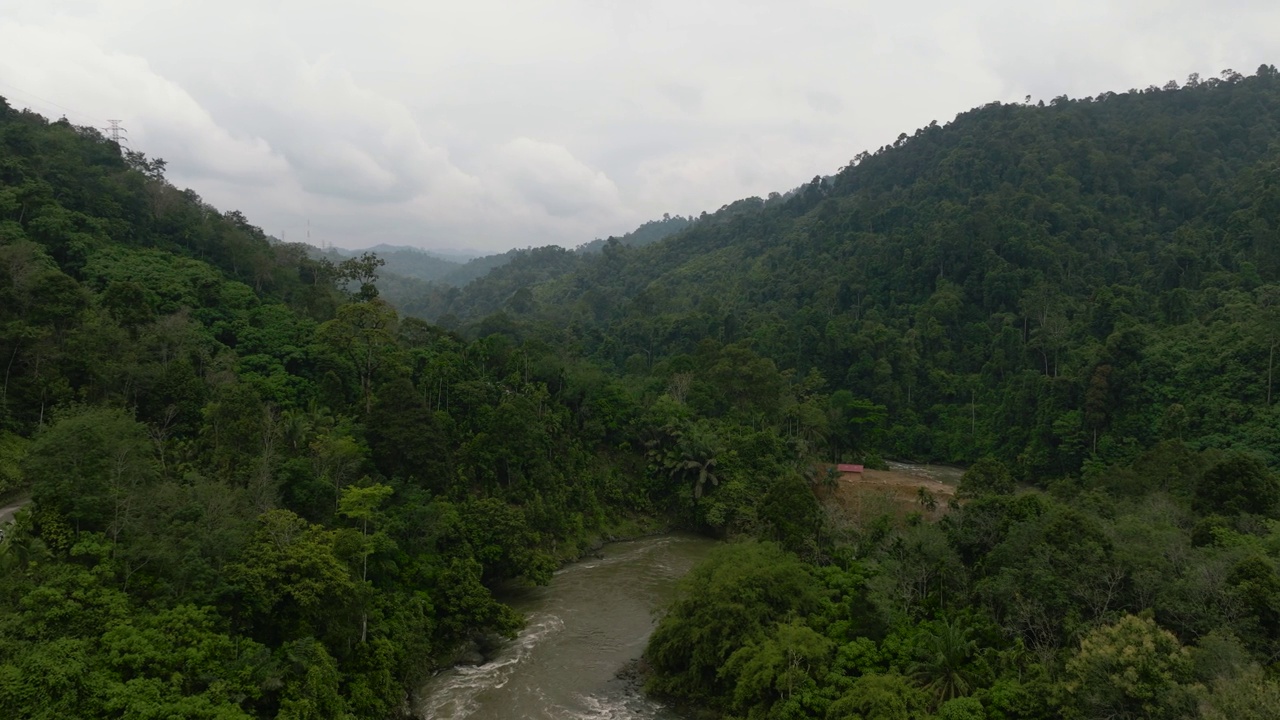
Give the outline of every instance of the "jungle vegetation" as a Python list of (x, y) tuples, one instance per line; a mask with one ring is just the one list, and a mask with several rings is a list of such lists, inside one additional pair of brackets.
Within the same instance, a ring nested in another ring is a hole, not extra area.
[[(164, 180), (164, 162), (122, 150), (93, 130), (0, 106), (0, 492), (30, 492), (33, 502), (0, 547), (0, 704), (19, 717), (384, 718), (401, 711), (406, 691), (476, 634), (514, 632), (520, 620), (489, 591), (499, 581), (542, 582), (599, 536), (657, 518), (733, 540), (687, 578), (647, 649), (653, 690), (717, 716), (763, 718), (1274, 718), (1280, 705), (1280, 543), (1275, 355), (1280, 329), (1280, 73), (1266, 65), (1256, 72), (1044, 104), (991, 104), (919, 130), (791, 192), (734, 202), (646, 245), (606, 241), (597, 253), (532, 248), (469, 284), (393, 307), (378, 293), (379, 258), (317, 259), (302, 246), (273, 242), (237, 211), (221, 212)], [(817, 463), (887, 458), (967, 464), (959, 501), (936, 523), (921, 514), (844, 523), (819, 501)]]

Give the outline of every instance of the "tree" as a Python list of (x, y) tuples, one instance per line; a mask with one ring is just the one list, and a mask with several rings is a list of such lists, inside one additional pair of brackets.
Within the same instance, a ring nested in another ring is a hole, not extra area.
[(792, 552), (802, 553), (817, 551), (819, 536), (822, 525), (822, 509), (809, 485), (798, 475), (792, 474), (774, 480), (761, 500), (759, 511), (760, 518), (769, 525), (771, 538)]
[[(393, 493), (392, 487), (380, 484), (361, 487), (349, 487), (343, 490), (338, 507), (338, 514), (356, 521), (360, 524), (362, 539), (359, 555), (361, 563), (360, 582), (368, 583), (368, 559), (373, 553), (393, 548), (394, 544), (385, 533), (376, 531), (371, 533), (371, 525), (380, 520), (379, 508)], [(368, 610), (362, 609), (360, 643), (366, 642), (368, 627)]]
[(719, 478), (715, 471), (718, 461), (718, 457), (723, 451), (723, 443), (716, 431), (708, 421), (702, 420), (687, 428), (678, 438), (674, 452), (671, 456), (670, 473), (672, 477), (682, 476), (693, 477), (692, 488), (694, 504), (702, 497), (708, 482), (714, 486), (719, 485)]
[(354, 598), (356, 588), (344, 564), (335, 554), (335, 536), (333, 532), (312, 524), (286, 510), (272, 510), (260, 515), (257, 530), (237, 562), (228, 566), (225, 577), (236, 589), (244, 608), (250, 613), (255, 629), (267, 638), (289, 640), (323, 632), (341, 633), (340, 613)]
[(886, 416), (886, 408), (868, 400), (856, 398), (849, 390), (837, 390), (829, 399), (829, 425), (831, 434), (830, 439), (834, 458), (838, 460), (843, 450), (848, 450), (856, 456), (874, 448), (878, 442)]
[(397, 347), (396, 336), (397, 315), (394, 309), (382, 300), (374, 300), (349, 304), (339, 308), (336, 318), (321, 325), (317, 331), (317, 339), (330, 351), (347, 362), (357, 374), (364, 412), (371, 413), (373, 402), (373, 385), (377, 374), (395, 361)]
[(1196, 486), (1195, 495), (1205, 513), (1218, 512), (1230, 515), (1245, 513), (1273, 516), (1280, 501), (1280, 486), (1275, 477), (1260, 460), (1250, 455), (1236, 452), (1209, 468)]
[(282, 720), (323, 720), (346, 717), (346, 703), (340, 690), (341, 674), (335, 660), (324, 645), (311, 637), (304, 637), (287, 644), (282, 648), (284, 676), (278, 718)]
[(136, 340), (139, 327), (151, 321), (154, 315), (150, 299), (144, 286), (137, 282), (112, 280), (102, 295), (102, 304), (119, 324), (130, 331), (131, 338)]
[(146, 497), (143, 490), (157, 479), (159, 470), (146, 429), (126, 412), (114, 409), (78, 409), (63, 416), (36, 436), (22, 462), (23, 471), (32, 484), (33, 498), (38, 507), (61, 513), (81, 531), (106, 531), (113, 542), (118, 542), (145, 510)]
[(1097, 452), (1097, 439), (1099, 431), (1106, 426), (1110, 412), (1112, 403), (1111, 399), (1112, 393), (1109, 382), (1113, 367), (1103, 363), (1094, 370), (1085, 393), (1084, 416), (1087, 423), (1092, 429), (1093, 435), (1092, 451)]
[(957, 495), (962, 498), (979, 498), (992, 495), (1012, 495), (1016, 487), (1012, 477), (1005, 465), (993, 456), (985, 456), (970, 466), (962, 476), (959, 485)]
[(903, 676), (895, 674), (869, 674), (858, 678), (849, 691), (831, 705), (826, 716), (828, 720), (924, 720), (927, 716), (927, 695), (910, 685)]
[(778, 621), (816, 611), (821, 605), (820, 589), (807, 568), (796, 558), (770, 543), (742, 542), (720, 547), (681, 581), (677, 597), (669, 607), (652, 636), (644, 654), (656, 672), (649, 683), (655, 689), (692, 700), (707, 701), (731, 695), (734, 689), (722, 669), (736, 650), (753, 641), (763, 642)]
[(1193, 696), (1190, 691), (1192, 664), (1189, 651), (1182, 647), (1175, 636), (1148, 618), (1126, 615), (1114, 624), (1096, 628), (1084, 637), (1076, 654), (1067, 662), (1064, 688), (1068, 698), (1065, 709), (1069, 718), (1153, 719), (1187, 717), (1192, 707)]
[(1255, 666), (1247, 669), (1238, 676), (1221, 678), (1215, 681), (1211, 689), (1200, 701), (1200, 713), (1204, 720), (1270, 720), (1280, 716), (1280, 683), (1259, 668)]
[(225, 720), (248, 720), (251, 716), (240, 707), (240, 703), (261, 695), (259, 684), (266, 680), (260, 667), (252, 667), (265, 653), (265, 648), (248, 639), (230, 637), (219, 627), (220, 621), (213, 609), (181, 605), (110, 627), (101, 638), (108, 666), (113, 672), (104, 689), (104, 709), (129, 717), (180, 717)]
[(368, 420), (368, 435), (373, 462), (385, 477), (402, 479), (441, 492), (445, 491), (449, 483), (447, 438), (437, 419), (437, 415), (423, 403), (420, 395), (408, 379), (397, 378), (381, 388)]
[(959, 697), (967, 695), (973, 690), (972, 672), (969, 666), (971, 658), (977, 650), (977, 644), (972, 638), (969, 629), (954, 620), (942, 620), (934, 623), (932, 630), (925, 633), (922, 638), (920, 659), (912, 668), (912, 677), (933, 695), (937, 705)]
[(725, 677), (734, 680), (733, 699), (740, 711), (749, 711), (761, 705), (768, 706), (778, 702), (797, 705), (800, 710), (815, 695), (819, 680), (824, 674), (834, 646), (832, 641), (799, 622), (779, 624), (765, 639), (753, 642), (735, 651), (727, 660), (722, 670)]
[(355, 478), (365, 460), (367, 449), (351, 435), (351, 428), (344, 424), (316, 436), (310, 444), (312, 474), (315, 478), (333, 484), (333, 507), (337, 508), (341, 500), (343, 486)]
[[(379, 257), (374, 253), (366, 252), (357, 257), (349, 258), (337, 264), (335, 274), (335, 279), (341, 288), (359, 302), (366, 302), (373, 301), (378, 295), (378, 290), (375, 284), (378, 279), (377, 269), (387, 264), (385, 260)], [(346, 286), (354, 283), (359, 285), (358, 291), (354, 293), (347, 291)]]

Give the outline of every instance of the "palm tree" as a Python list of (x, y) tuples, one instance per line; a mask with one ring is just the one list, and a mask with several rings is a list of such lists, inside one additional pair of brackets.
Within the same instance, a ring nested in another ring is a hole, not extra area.
[(935, 630), (925, 635), (922, 651), (922, 658), (912, 666), (912, 678), (933, 695), (937, 704), (968, 694), (972, 686), (968, 664), (977, 646), (975, 641), (971, 638), (969, 629), (949, 620), (943, 620), (936, 625)]
[(16, 523), (6, 528), (0, 528), (0, 570), (5, 572), (26, 570), (32, 563), (48, 558), (50, 554), (46, 544), (26, 528)]
[(718, 486), (719, 479), (714, 470), (718, 462), (717, 457), (722, 453), (722, 443), (714, 431), (706, 421), (699, 421), (680, 435), (674, 453), (669, 455), (668, 465), (671, 477), (696, 473), (693, 488), (695, 505), (702, 496), (708, 481), (714, 486)]
[(312, 428), (311, 420), (307, 412), (290, 408), (281, 413), (280, 424), (281, 434), (292, 450), (296, 452), (308, 446)]
[(699, 471), (694, 486), (694, 500), (701, 499), (706, 482), (710, 480), (713, 486), (718, 486), (718, 477), (712, 470), (717, 463), (716, 458), (707, 458), (703, 460), (693, 459), (682, 460), (670, 473), (673, 477), (677, 474), (694, 470)]

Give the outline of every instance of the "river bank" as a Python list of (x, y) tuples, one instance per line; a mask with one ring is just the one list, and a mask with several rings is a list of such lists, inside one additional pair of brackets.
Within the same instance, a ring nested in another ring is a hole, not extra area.
[(680, 717), (655, 700), (645, 696), (636, 682), (620, 671), (640, 657), (655, 623), (654, 611), (669, 599), (677, 581), (707, 554), (716, 541), (694, 535), (670, 533), (638, 539), (605, 543), (578, 562), (562, 567), (547, 586), (504, 589), (503, 600), (528, 617), (527, 626), (513, 639), (502, 644), (491, 659), (480, 665), (451, 667), (432, 678), (414, 694), (414, 716), (436, 720), (498, 720), (504, 718), (625, 718), (631, 720), (674, 720)]
[[(603, 531), (593, 534), (587, 542), (566, 552), (561, 552), (556, 555), (560, 571), (569, 566), (586, 560), (603, 558), (602, 551), (610, 544), (636, 541), (663, 536), (677, 532), (671, 525), (653, 518), (629, 518), (615, 523)], [(506, 643), (505, 639), (496, 635), (477, 635), (456, 649), (452, 657), (442, 664), (442, 673), (453, 667), (481, 665), (493, 660)], [(514, 580), (493, 589), (496, 597), (504, 602), (534, 586), (526, 582)]]

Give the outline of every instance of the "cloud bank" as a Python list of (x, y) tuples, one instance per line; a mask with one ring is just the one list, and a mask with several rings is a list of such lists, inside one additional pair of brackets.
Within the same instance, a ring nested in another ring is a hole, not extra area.
[(0, 93), (14, 105), (102, 128), (109, 117), (123, 120), (131, 147), (168, 161), (170, 179), (224, 209), (239, 209), (270, 233), (303, 240), (309, 222), (313, 241), (358, 248), (384, 243), (489, 251), (551, 242), (570, 246), (630, 228), (664, 213), (698, 213), (746, 196), (779, 192), (836, 169), (858, 153), (982, 103), (1119, 91), (1231, 68), (1250, 74), (1261, 63), (1280, 63), (1280, 6), (1246, 0), (1047, 4), (988, 2), (865, 3), (846, 0), (653, 2), (598, 0), (343, 3), (319, 1), (10, 0), (0, 17)]

